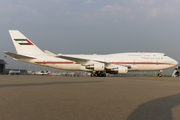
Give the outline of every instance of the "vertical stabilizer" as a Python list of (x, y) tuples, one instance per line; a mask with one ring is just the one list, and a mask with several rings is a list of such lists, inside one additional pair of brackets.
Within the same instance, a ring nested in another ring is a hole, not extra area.
[(20, 32), (17, 30), (9, 30), (9, 32), (15, 47), (18, 54), (30, 54), (28, 55), (37, 54), (46, 54), (41, 50), (33, 43), (26, 37)]

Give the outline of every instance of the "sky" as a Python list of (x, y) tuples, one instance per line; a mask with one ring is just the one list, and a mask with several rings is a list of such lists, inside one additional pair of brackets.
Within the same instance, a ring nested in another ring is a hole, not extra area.
[[(16, 52), (9, 34), (7, 30), (19, 30), (42, 50), (49, 50), (55, 53), (70, 54), (104, 54), (128, 52), (162, 52), (180, 62), (179, 44), (180, 34), (180, 0), (147, 0), (149, 1), (141, 0), (5, 0), (0, 0), (0, 40), (1, 42), (0, 47), (0, 51), (6, 51), (16, 53)], [(13, 60), (10, 56), (7, 56), (7, 68), (19, 68), (28, 69), (30, 64)], [(37, 65), (31, 65), (31, 69), (42, 69)], [(0, 59), (4, 59), (5, 53), (0, 52)], [(164, 71), (166, 73), (172, 73), (172, 69)]]

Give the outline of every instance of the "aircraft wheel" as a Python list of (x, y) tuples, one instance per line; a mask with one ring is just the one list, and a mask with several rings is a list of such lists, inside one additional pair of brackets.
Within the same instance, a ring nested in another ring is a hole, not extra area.
[(94, 77), (94, 74), (92, 72), (91, 77)]
[(103, 77), (106, 77), (106, 74), (103, 74)]
[(98, 77), (101, 77), (101, 74), (97, 74)]
[(98, 77), (98, 74), (93, 75), (96, 77)]
[(158, 77), (162, 77), (162, 74), (160, 73), (158, 73)]

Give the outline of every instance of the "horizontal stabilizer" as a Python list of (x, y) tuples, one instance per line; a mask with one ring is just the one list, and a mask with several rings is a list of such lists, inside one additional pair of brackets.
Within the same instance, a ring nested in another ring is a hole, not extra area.
[(4, 51), (2, 52), (16, 59), (36, 59), (36, 58), (22, 55), (9, 52)]

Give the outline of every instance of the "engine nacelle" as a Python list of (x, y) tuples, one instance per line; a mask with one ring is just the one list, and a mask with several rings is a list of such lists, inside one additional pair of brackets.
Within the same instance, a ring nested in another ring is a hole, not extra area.
[(93, 69), (95, 71), (104, 71), (105, 69), (105, 64), (103, 63), (96, 63), (93, 65), (88, 65), (87, 64), (86, 69)]
[(126, 74), (128, 72), (128, 68), (126, 67), (121, 66), (123, 67), (111, 68), (113, 69), (108, 69), (107, 72), (113, 74)]

